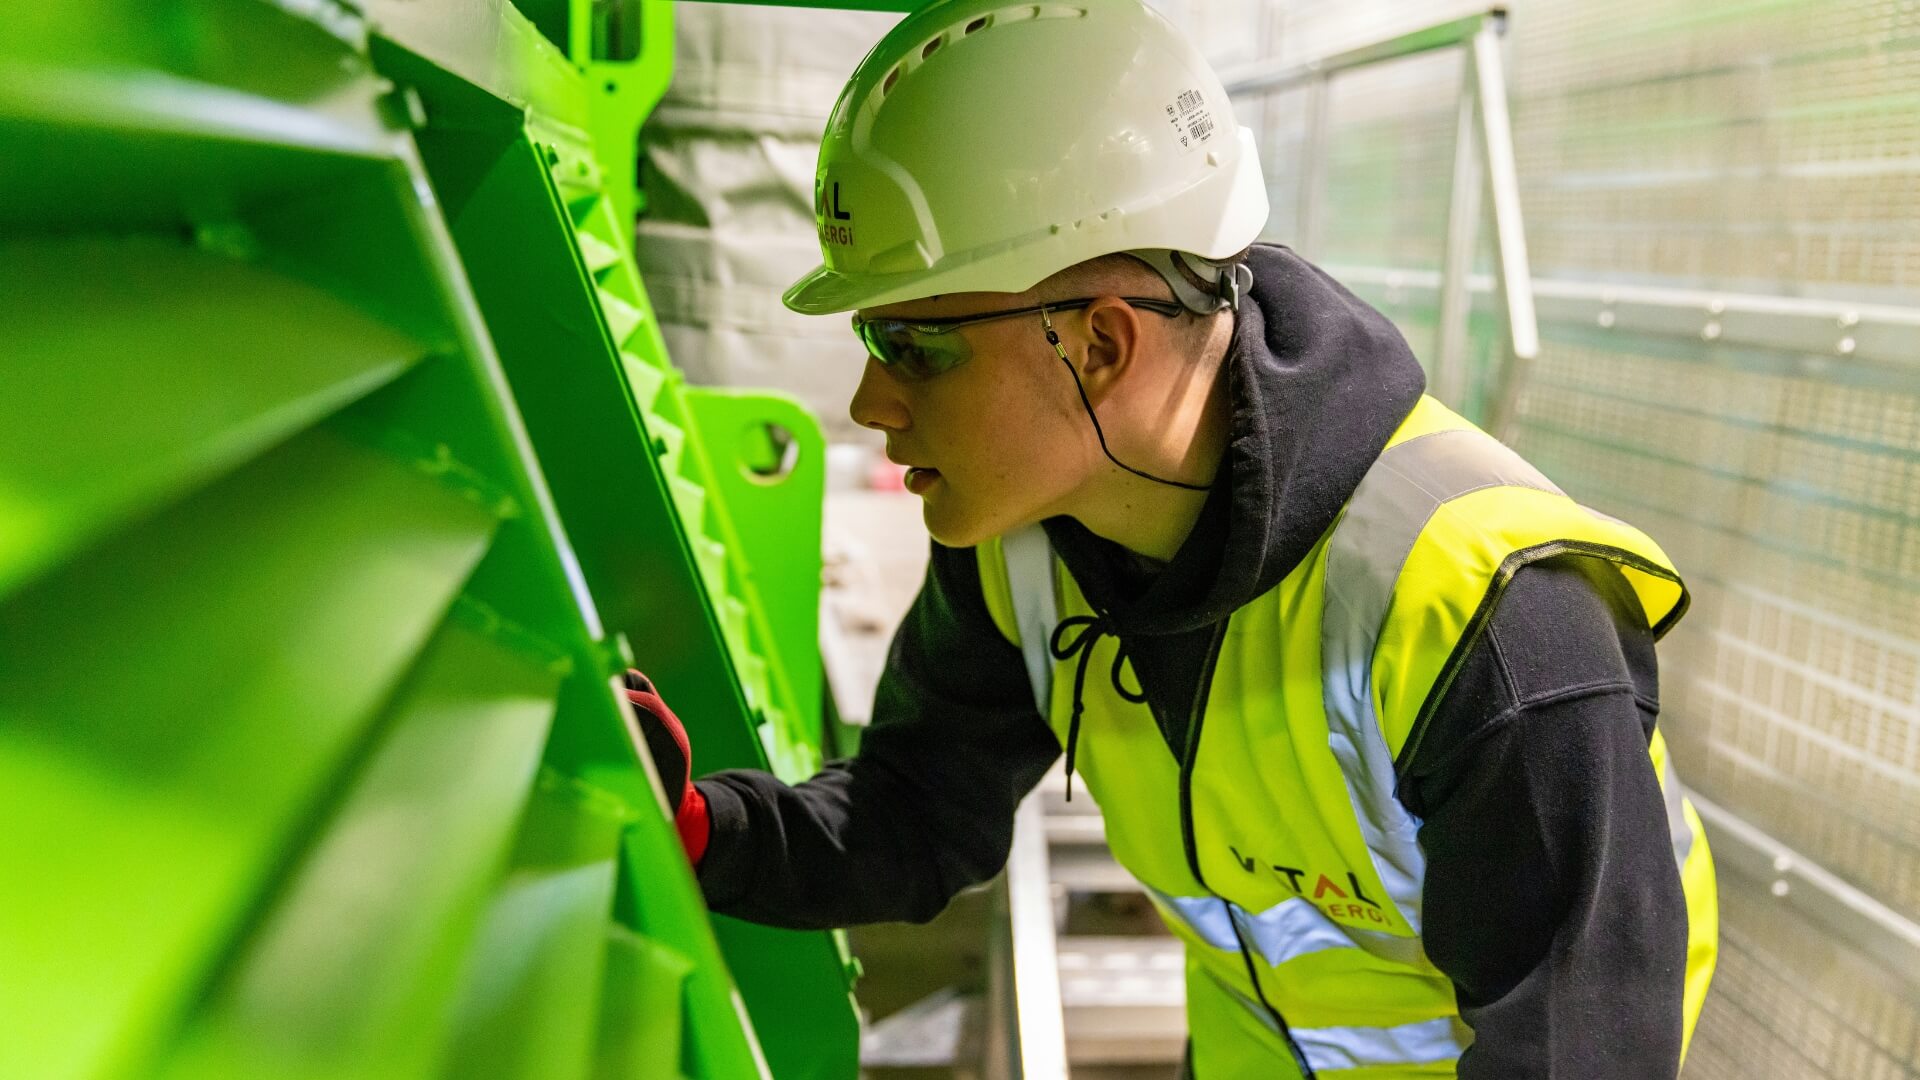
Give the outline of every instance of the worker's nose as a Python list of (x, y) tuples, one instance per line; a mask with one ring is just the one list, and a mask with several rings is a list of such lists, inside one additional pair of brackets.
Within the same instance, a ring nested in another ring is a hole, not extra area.
[(911, 426), (910, 416), (897, 382), (880, 363), (869, 357), (859, 384), (850, 403), (849, 414), (854, 421), (862, 426), (882, 431), (903, 432)]

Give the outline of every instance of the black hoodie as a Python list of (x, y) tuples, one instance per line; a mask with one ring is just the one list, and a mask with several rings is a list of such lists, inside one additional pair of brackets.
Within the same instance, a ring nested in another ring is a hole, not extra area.
[[(1402, 759), (1399, 797), (1422, 824), (1427, 954), (1455, 983), (1460, 1010), (1476, 1039), (1458, 1066), (1462, 1078), (1650, 1079), (1678, 1072), (1687, 920), (1661, 796), (1646, 753), (1658, 706), (1654, 642), (1618, 572), (1573, 556), (1536, 563), (1517, 573), (1408, 761)], [(924, 586), (895, 636), (860, 753), (793, 787), (763, 772), (731, 771), (700, 780), (713, 827), (699, 877), (714, 911), (772, 925), (811, 929), (934, 917), (960, 889), (990, 878), (1006, 861), (1015, 807), (1061, 753), (1057, 740), (1035, 709), (1022, 656), (996, 629), (982, 599), (974, 551), (934, 545)], [(1066, 517), (1043, 524), (1091, 605), (1121, 639), (1172, 755), (1179, 755), (1218, 623), (1283, 579), (1320, 538), (1425, 387), (1422, 371), (1392, 323), (1286, 248), (1260, 245), (1249, 255), (1256, 285), (1237, 317), (1225, 366), (1233, 409), (1227, 456), (1195, 529), (1166, 567), (1156, 568)]]

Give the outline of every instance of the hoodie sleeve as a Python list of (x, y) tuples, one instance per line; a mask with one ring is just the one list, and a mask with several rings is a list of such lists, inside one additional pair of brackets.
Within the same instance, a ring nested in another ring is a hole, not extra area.
[(892, 643), (875, 699), (874, 720), (854, 758), (834, 763), (802, 784), (789, 786), (767, 772), (735, 769), (697, 781), (710, 809), (711, 836), (698, 873), (708, 903), (716, 912), (774, 926), (801, 929), (840, 927), (883, 921), (926, 921), (937, 915), (960, 890), (997, 874), (1010, 851), (1014, 810), (1060, 754), (1054, 734), (1037, 713), (1020, 652), (1002, 637), (985, 608), (974, 549), (951, 549), (934, 543), (926, 579)]
[(1688, 919), (1658, 783), (1646, 750), (1658, 708), (1652, 634), (1630, 616), (1628, 586), (1611, 566), (1568, 556), (1520, 570), (1497, 605), (1492, 621), (1432, 720), (1402, 785), (1428, 858), (1423, 928), (1430, 958), (1454, 981), (1459, 1008), (1476, 1039), (1459, 1064), (1460, 1080), (1649, 1080), (1677, 1075), (1680, 1052)]

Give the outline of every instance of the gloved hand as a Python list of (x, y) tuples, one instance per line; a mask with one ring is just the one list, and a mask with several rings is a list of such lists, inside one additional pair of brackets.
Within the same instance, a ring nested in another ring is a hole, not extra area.
[(630, 668), (625, 677), (626, 693), (675, 815), (675, 825), (690, 861), (697, 867), (707, 846), (710, 824), (705, 799), (691, 781), (691, 753), (689, 740), (683, 726), (644, 674)]

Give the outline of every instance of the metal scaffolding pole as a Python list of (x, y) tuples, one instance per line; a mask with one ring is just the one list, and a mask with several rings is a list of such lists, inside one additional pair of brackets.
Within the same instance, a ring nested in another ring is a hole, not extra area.
[(1500, 44), (1504, 15), (1491, 15), (1473, 36), (1470, 63), (1476, 84), (1489, 193), (1493, 211), (1496, 249), (1495, 270), (1506, 318), (1507, 352), (1490, 416), (1490, 427), (1495, 436), (1507, 439), (1525, 379), (1538, 355), (1539, 339)]
[(1067, 1042), (1059, 976), (1047, 842), (1040, 794), (1035, 792), (1022, 802), (1015, 815), (1013, 842), (996, 905), (994, 936), (989, 951), (986, 1075), (990, 1080), (1064, 1080), (1068, 1075)]
[(1471, 307), (1469, 284), (1478, 237), (1481, 212), (1482, 172), (1478, 155), (1477, 83), (1469, 59), (1463, 74), (1456, 124), (1455, 149), (1443, 267), (1443, 290), (1440, 302), (1438, 344), (1435, 360), (1434, 392), (1440, 399), (1458, 408), (1464, 402)]
[(1292, 63), (1262, 62), (1228, 72), (1222, 78), (1230, 96), (1304, 88), (1308, 94), (1306, 130), (1301, 153), (1296, 248), (1309, 258), (1321, 257), (1332, 78), (1339, 73), (1441, 49), (1459, 47), (1465, 54), (1445, 260), (1440, 353), (1435, 359), (1435, 387), (1442, 399), (1459, 406), (1465, 393), (1464, 367), (1470, 306), (1467, 281), (1478, 236), (1483, 178), (1495, 229), (1495, 259), (1506, 354), (1490, 406), (1489, 427), (1499, 436), (1510, 424), (1529, 368), (1538, 355), (1539, 340), (1501, 48), (1506, 11), (1496, 7), (1481, 13), (1422, 28), (1328, 56)]

